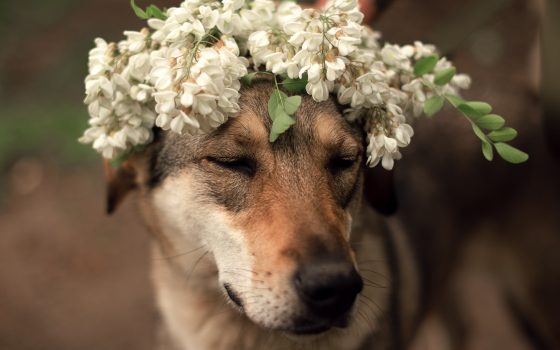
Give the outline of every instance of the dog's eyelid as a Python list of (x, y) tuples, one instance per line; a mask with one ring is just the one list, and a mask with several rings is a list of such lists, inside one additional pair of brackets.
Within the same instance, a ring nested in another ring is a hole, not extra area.
[(356, 153), (352, 152), (353, 153), (345, 153), (334, 156), (333, 159), (335, 160), (340, 159), (338, 160), (349, 161), (357, 161), (359, 157), (359, 153), (355, 152)]
[(334, 154), (331, 158), (332, 161), (338, 160), (347, 161), (357, 161), (360, 156), (360, 152), (357, 148), (355, 149), (349, 149), (340, 151)]
[(254, 159), (250, 157), (245, 156), (237, 157), (223, 157), (225, 156), (215, 157), (210, 156), (205, 158), (209, 162), (214, 164), (222, 168), (233, 171), (245, 174), (246, 175), (253, 176), (256, 171), (256, 163)]
[(344, 170), (351, 169), (357, 163), (360, 158), (359, 154), (354, 154), (350, 155), (345, 155), (347, 156), (339, 155), (335, 156), (330, 159), (327, 165), (332, 172), (336, 174)]
[(357, 143), (352, 140), (345, 140), (339, 144), (334, 149), (337, 154), (336, 157), (341, 158), (358, 158), (360, 153), (361, 153), (361, 148)]
[(206, 157), (207, 160), (215, 162), (224, 162), (222, 163), (230, 162), (234, 162), (243, 160), (247, 159), (247, 157), (241, 156), (210, 156)]

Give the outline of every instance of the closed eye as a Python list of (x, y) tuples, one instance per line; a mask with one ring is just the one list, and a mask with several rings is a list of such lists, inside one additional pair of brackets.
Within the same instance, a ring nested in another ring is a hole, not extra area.
[(335, 157), (330, 160), (328, 164), (328, 167), (332, 174), (336, 175), (342, 172), (350, 169), (357, 163), (358, 159), (358, 157), (354, 156), (349, 156), (347, 157)]
[(206, 160), (212, 164), (226, 170), (242, 174), (248, 176), (254, 176), (256, 169), (255, 161), (253, 159), (244, 157), (240, 158), (227, 158), (207, 157)]

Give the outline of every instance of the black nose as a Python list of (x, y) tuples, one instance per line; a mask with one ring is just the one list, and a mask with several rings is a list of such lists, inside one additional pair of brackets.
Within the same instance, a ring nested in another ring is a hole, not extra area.
[(345, 260), (325, 260), (308, 262), (295, 274), (294, 279), (295, 287), (301, 299), (315, 316), (330, 320), (335, 320), (347, 314), (354, 302), (358, 293), (360, 293), (363, 287), (363, 281), (351, 263)]

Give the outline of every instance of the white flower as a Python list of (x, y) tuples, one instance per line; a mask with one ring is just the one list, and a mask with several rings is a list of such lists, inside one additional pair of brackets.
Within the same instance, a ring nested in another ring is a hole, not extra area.
[(401, 154), (398, 150), (398, 144), (396, 140), (382, 133), (377, 135), (371, 135), (369, 141), (367, 151), (368, 157), (367, 162), (369, 166), (374, 167), (381, 161), (382, 167), (387, 170), (392, 170), (394, 166), (394, 160), (397, 160), (401, 158)]
[(337, 57), (331, 60), (327, 59), (325, 62), (326, 67), (326, 76), (327, 80), (332, 81), (333, 81), (339, 77), (343, 72), (345, 70), (346, 66), (343, 59), (339, 57)]
[(414, 44), (414, 51), (415, 49), (414, 58), (417, 60), (427, 56), (433, 55), (437, 53), (435, 46), (431, 45), (427, 45), (419, 41), (415, 41)]
[(155, 108), (157, 112), (161, 114), (165, 114), (173, 112), (175, 109), (176, 104), (175, 99), (177, 96), (177, 92), (171, 91), (161, 91), (159, 92), (155, 92), (153, 95), (157, 104)]
[[(318, 51), (320, 46), (324, 44), (324, 40), (323, 35), (322, 33), (306, 32), (303, 34), (303, 38), (302, 49), (305, 50), (314, 52)], [(297, 45), (295, 40), (290, 39), (290, 43)]]
[(135, 146), (149, 144), (152, 139), (152, 128), (156, 127), (183, 135), (210, 133), (239, 112), (241, 80), (251, 62), (254, 68), (295, 79), (307, 77), (306, 91), (316, 102), (327, 101), (331, 92), (336, 94), (338, 102), (345, 107), (344, 116), (349, 122), (359, 122), (368, 136), (367, 161), (371, 167), (380, 163), (385, 169), (392, 169), (395, 161), (401, 158), (400, 149), (409, 145), (414, 132), (406, 120), (412, 115), (420, 115), (427, 99), (434, 95), (455, 94), (471, 85), (470, 77), (457, 73), (448, 84), (441, 86), (432, 83), (438, 73), (452, 66), (445, 58), (439, 59), (432, 73), (417, 77), (413, 73), (413, 62), (436, 53), (435, 47), (417, 41), (412, 45), (379, 45), (380, 34), (360, 25), (364, 15), (358, 10), (358, 0), (329, 0), (323, 10), (304, 9), (292, 2), (275, 3), (271, 0), (185, 0), (180, 6), (167, 9), (165, 20), (148, 19), (148, 27), (138, 31), (125, 31), (125, 38), (116, 45), (97, 38), (89, 56), (89, 73), (85, 80), (85, 100), (90, 116), (89, 127), (79, 141), (90, 144), (107, 159), (132, 151)]
[(91, 76), (100, 75), (104, 74), (112, 70), (112, 63), (114, 58), (113, 54), (115, 49), (115, 45), (110, 45), (104, 40), (98, 37), (95, 41), (96, 47), (90, 51), (89, 56), (89, 73)]
[(307, 72), (308, 76), (308, 81), (312, 83), (316, 83), (320, 81), (321, 79), (322, 68), (321, 64), (317, 63), (316, 63), (305, 66), (301, 69), (299, 73), (299, 75), (300, 79), (303, 75), (303, 74)]
[(258, 31), (251, 34), (248, 39), (248, 43), (249, 47), (255, 49), (267, 47), (270, 44), (268, 36), (269, 36), (269, 33), (265, 31)]
[(312, 96), (314, 100), (319, 102), (328, 100), (329, 92), (328, 86), (326, 82), (322, 80), (319, 80), (314, 83), (312, 82), (308, 82), (306, 86), (306, 90), (308, 94)]
[(466, 89), (470, 88), (471, 83), (471, 79), (468, 75), (464, 74), (456, 74), (452, 79), (451, 84), (460, 89)]
[(402, 86), (402, 90), (409, 93), (411, 102), (412, 102), (413, 112), (415, 116), (420, 116), (423, 112), (423, 107), (426, 100), (426, 94), (424, 90), (424, 84), (421, 79), (417, 78)]
[(180, 110), (177, 116), (171, 120), (170, 125), (170, 129), (175, 132), (179, 134), (184, 134), (182, 133), (187, 132), (192, 135), (196, 134), (199, 128), (200, 128), (200, 124), (197, 119), (186, 113), (184, 110)]
[(131, 57), (130, 57), (128, 66), (131, 77), (139, 81), (145, 80), (149, 73), (151, 69), (150, 58), (149, 54), (144, 52), (145, 53), (140, 53)]
[(356, 9), (357, 5), (357, 1), (355, 0), (334, 0), (331, 5), (332, 6), (342, 11), (350, 11)]
[(243, 0), (222, 0), (223, 4), (223, 7), (224, 11), (235, 11), (240, 9), (245, 3), (245, 1)]
[(119, 46), (119, 50), (122, 52), (127, 51), (132, 54), (136, 54), (142, 52), (146, 47), (146, 41), (149, 34), (149, 30), (143, 30), (139, 32), (133, 31), (124, 31), (125, 36), (127, 36), (127, 40), (120, 43)]
[(411, 69), (410, 65), (410, 61), (405, 49), (395, 45), (386, 44), (381, 51), (381, 55), (383, 62), (390, 66), (393, 66), (399, 69)]
[(113, 86), (111, 82), (104, 76), (94, 76), (86, 78), (85, 84), (86, 88), (86, 96), (85, 103), (88, 104), (101, 95), (102, 96), (109, 99), (113, 97)]
[(198, 17), (205, 28), (213, 28), (217, 24), (220, 19), (220, 15), (219, 11), (207, 6), (200, 6), (199, 9), (199, 15)]
[(152, 97), (153, 89), (151, 86), (144, 84), (138, 84), (140, 85), (135, 85), (131, 87), (130, 92), (130, 96), (135, 100), (139, 102), (145, 103), (149, 101)]
[(394, 130), (395, 138), (397, 141), (399, 147), (405, 147), (409, 145), (412, 137), (414, 134), (414, 132), (411, 126), (407, 124), (403, 123), (402, 123)]

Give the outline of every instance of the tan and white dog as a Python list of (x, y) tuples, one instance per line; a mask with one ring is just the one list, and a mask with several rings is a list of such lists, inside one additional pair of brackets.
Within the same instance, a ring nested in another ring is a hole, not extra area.
[[(396, 302), (403, 289), (410, 293), (412, 287), (403, 285), (398, 262), (402, 256), (402, 234), (389, 229), (384, 219), (362, 200), (365, 173), (364, 138), (360, 126), (350, 124), (342, 117), (334, 101), (318, 103), (306, 95), (295, 117), (297, 123), (274, 143), (267, 141), (271, 125), (266, 106), (274, 85), (269, 80), (259, 79), (249, 88), (242, 89), (239, 114), (210, 135), (182, 136), (161, 132), (147, 150), (131, 159), (112, 176), (109, 189), (109, 212), (113, 210), (129, 189), (137, 188), (143, 215), (154, 237), (153, 279), (162, 321), (160, 349), (194, 350), (293, 349), (361, 349), (398, 348), (401, 308)], [(366, 192), (376, 206), (384, 210), (394, 205), (389, 186), (367, 179)]]

